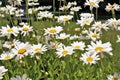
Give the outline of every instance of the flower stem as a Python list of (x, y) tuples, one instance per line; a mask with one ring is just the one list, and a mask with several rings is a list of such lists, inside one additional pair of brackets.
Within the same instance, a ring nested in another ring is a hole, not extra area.
[(115, 18), (115, 12), (116, 11), (112, 10), (112, 17)]

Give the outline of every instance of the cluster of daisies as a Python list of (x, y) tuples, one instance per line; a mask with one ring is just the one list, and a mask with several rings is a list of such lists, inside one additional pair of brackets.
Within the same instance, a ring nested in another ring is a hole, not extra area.
[[(80, 32), (80, 35), (74, 35), (64, 32), (64, 27), (59, 26), (55, 26), (47, 28), (44, 28), (44, 32), (43, 35), (44, 43), (40, 42), (36, 44), (32, 44), (29, 42), (24, 42), (20, 40), (18, 40), (22, 37), (25, 37), (33, 34), (30, 34), (35, 31), (34, 28), (27, 23), (20, 23), (19, 26), (12, 26), (6, 25), (8, 26), (2, 26), (0, 30), (0, 37), (7, 37), (8, 41), (4, 41), (3, 46), (2, 44), (3, 49), (7, 48), (8, 51), (3, 51), (3, 52), (0, 56), (0, 60), (9, 60), (15, 58), (15, 60), (20, 60), (24, 58), (25, 57), (30, 56), (31, 58), (37, 55), (38, 53), (41, 54), (47, 53), (48, 50), (54, 50), (57, 57), (62, 58), (60, 57), (65, 57), (70, 55), (76, 54), (76, 51), (82, 51), (81, 55), (79, 56), (81, 61), (84, 63), (82, 64), (87, 64), (92, 65), (97, 63), (100, 59), (104, 58), (105, 54), (113, 55), (112, 50), (112, 44), (109, 42), (103, 42), (100, 40), (102, 33), (103, 30), (107, 31), (110, 29), (120, 30), (120, 19), (113, 18), (109, 19), (104, 22), (99, 21), (95, 21), (94, 16), (94, 14), (90, 13), (81, 13), (80, 15), (80, 19), (77, 20), (76, 25), (80, 25), (80, 28), (75, 28), (75, 31)], [(36, 7), (39, 6), (38, 0), (28, 0), (28, 11), (29, 16), (34, 16), (31, 14), (34, 14), (37, 19), (42, 20), (48, 18), (53, 19), (51, 18), (55, 18), (58, 23), (63, 24), (69, 23), (74, 17), (75, 13), (82, 9), (80, 6), (79, 5), (78, 7), (76, 2), (70, 2), (69, 3), (59, 7), (60, 12), (62, 11), (68, 14), (69, 15), (61, 15), (57, 16), (48, 10), (52, 8), (51, 6), (44, 6)], [(24, 11), (23, 9), (19, 9), (18, 6), (21, 6), (23, 1), (21, 0), (8, 0), (9, 4), (4, 7), (0, 7), (0, 16), (5, 17), (4, 13), (9, 15), (11, 16), (15, 15), (16, 17), (20, 17), (24, 15)], [(94, 7), (97, 8), (99, 7), (99, 3), (104, 1), (102, 0), (86, 0), (85, 5), (86, 6), (90, 6), (91, 13)], [(109, 3), (108, 4), (105, 9), (105, 10), (109, 12), (110, 10), (114, 15), (115, 13), (115, 9), (117, 12), (120, 8), (120, 6), (119, 5), (114, 3), (113, 5)], [(11, 78), (11, 80), (33, 80), (29, 78), (28, 79), (26, 74), (22, 76), (17, 75), (16, 77)], [(119, 80), (120, 78), (120, 74), (119, 76), (116, 72), (114, 75), (109, 75), (107, 76), (108, 80)], [(0, 66), (0, 79), (2, 79), (4, 74), (9, 70), (4, 67), (5, 66)], [(120, 42), (120, 36), (118, 35), (117, 34), (118, 40), (115, 42)], [(87, 44), (83, 40), (87, 40), (91, 41)], [(17, 38), (18, 39), (13, 39), (13, 38)]]

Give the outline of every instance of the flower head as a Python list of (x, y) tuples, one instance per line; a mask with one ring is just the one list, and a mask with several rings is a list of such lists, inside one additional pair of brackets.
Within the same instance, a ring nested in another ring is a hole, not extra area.
[(0, 79), (2, 79), (4, 74), (6, 74), (4, 73), (8, 71), (8, 70), (7, 68), (6, 70), (4, 66), (0, 66)]
[(71, 46), (72, 46), (74, 50), (84, 50), (85, 46), (85, 43), (81, 41), (81, 42), (76, 41), (72, 43)]
[(115, 75), (111, 75), (111, 74), (107, 76), (107, 79), (110, 80), (120, 80), (120, 75), (116, 73), (113, 74)]
[(87, 52), (81, 55), (83, 56), (80, 58), (85, 64), (91, 64), (89, 65), (93, 64), (96, 64), (97, 61), (100, 60), (99, 55), (96, 54), (92, 52)]
[(101, 42), (103, 41), (96, 41), (95, 44), (92, 40), (91, 45), (88, 45), (88, 48), (85, 49), (91, 52), (97, 53), (101, 53), (105, 52), (111, 55), (112, 55), (112, 51), (111, 53), (112, 49), (111, 44), (110, 42), (104, 43)]
[(55, 35), (61, 32), (63, 29), (61, 26), (55, 26), (57, 27), (53, 27), (49, 28), (43, 30), (45, 30), (45, 34), (43, 35)]

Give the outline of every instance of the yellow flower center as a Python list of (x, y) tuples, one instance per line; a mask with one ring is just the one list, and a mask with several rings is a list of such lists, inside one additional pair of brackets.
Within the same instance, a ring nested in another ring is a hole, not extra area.
[(52, 48), (55, 49), (59, 47), (57, 45), (53, 45)]
[(89, 62), (92, 62), (93, 60), (93, 58), (92, 57), (88, 57), (86, 60)]
[(7, 29), (7, 32), (11, 33), (15, 31), (12, 29)]
[(113, 21), (113, 23), (112, 21), (113, 25), (117, 25), (117, 21)]
[(52, 29), (48, 32), (52, 33), (56, 33), (58, 31), (56, 29)]
[(62, 53), (64, 55), (68, 54), (68, 50), (63, 50)]
[(99, 24), (98, 26), (97, 24), (96, 28), (100, 28)]
[(5, 56), (5, 60), (7, 60), (11, 58), (11, 56), (7, 55)]
[(95, 51), (103, 51), (103, 47), (99, 46), (95, 48)]
[(111, 9), (115, 7), (114, 5), (110, 5), (109, 8), (111, 8)]
[(91, 34), (93, 35), (91, 36), (96, 38), (97, 36), (97, 34)]
[(112, 78), (112, 80), (118, 80), (118, 78)]
[(22, 48), (18, 50), (18, 54), (24, 54), (26, 51), (26, 49), (24, 48)]
[(28, 31), (30, 29), (28, 27), (24, 27), (23, 30), (24, 31)]
[(86, 24), (90, 22), (89, 19), (85, 19), (87, 20), (83, 21), (84, 24)]
[(41, 50), (40, 48), (37, 48), (33, 51), (38, 52), (42, 51)]
[(64, 21), (68, 21), (70, 19), (66, 17), (67, 18), (63, 18)]
[(92, 1), (88, 3), (91, 5), (95, 5), (95, 2)]
[(73, 48), (78, 49), (81, 47), (78, 45)]

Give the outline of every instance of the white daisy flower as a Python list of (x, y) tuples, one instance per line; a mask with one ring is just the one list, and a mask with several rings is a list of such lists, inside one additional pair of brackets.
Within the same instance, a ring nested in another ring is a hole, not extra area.
[(92, 25), (91, 30), (94, 30), (98, 32), (101, 32), (102, 29), (106, 30), (106, 31), (110, 28), (106, 27), (109, 25), (107, 23), (103, 23), (102, 25), (101, 21), (97, 21), (99, 22), (96, 22)]
[(13, 77), (9, 80), (31, 80), (33, 79), (28, 78), (26, 74), (21, 75), (23, 76), (16, 75), (16, 77)]
[(92, 10), (94, 7), (97, 8), (99, 7), (98, 2), (97, 0), (86, 0), (85, 5), (86, 6), (90, 6), (90, 10)]
[(27, 54), (31, 54), (31, 46), (28, 42), (24, 43), (22, 42), (18, 42), (17, 44), (16, 42), (14, 49), (13, 47), (12, 51), (17, 57), (16, 56), (16, 60), (22, 59), (22, 57), (27, 56), (29, 55)]
[(57, 27), (53, 27), (49, 28), (43, 30), (45, 30), (45, 34), (43, 35), (55, 35), (61, 32), (63, 29), (61, 26), (55, 26)]
[(94, 14), (88, 13), (81, 13), (80, 16), (82, 18), (86, 18), (84, 19), (89, 18), (95, 19), (94, 18)]
[(5, 28), (3, 25), (2, 29), (0, 29), (2, 36), (8, 36), (9, 39), (12, 34), (15, 36), (17, 36), (19, 32), (19, 29), (18, 28), (14, 26), (11, 28), (10, 27), (8, 24)]
[(77, 4), (77, 2), (75, 1), (73, 2), (68, 2), (68, 5), (72, 6), (76, 6)]
[(74, 50), (84, 50), (85, 46), (85, 43), (81, 41), (81, 42), (76, 41), (72, 43), (71, 46), (72, 46)]
[(73, 18), (73, 16), (69, 15), (62, 15), (58, 17), (58, 21), (59, 23), (63, 23), (65, 26), (65, 23)]
[(83, 56), (79, 59), (81, 60), (85, 63), (83, 64), (88, 64), (93, 65), (91, 64), (96, 64), (97, 61), (100, 60), (99, 55), (97, 55), (92, 52), (93, 53), (89, 52), (87, 52), (81, 55)]
[(95, 31), (89, 31), (87, 35), (87, 37), (88, 37), (94, 41), (95, 41), (100, 38), (100, 33), (99, 33)]
[(64, 44), (56, 42), (49, 42), (51, 43), (47, 45), (49, 49), (53, 49), (62, 48), (60, 47), (64, 46)]
[(65, 39), (70, 37), (70, 34), (62, 33), (58, 34), (60, 35), (56, 35), (56, 39)]
[(5, 73), (6, 72), (9, 70), (7, 68), (6, 70), (4, 66), (0, 66), (0, 79), (3, 79), (3, 76)]
[(75, 7), (72, 7), (69, 9), (73, 12), (77, 12), (81, 9), (83, 9), (79, 6)]
[(16, 43), (20, 41), (14, 39), (13, 41), (5, 41), (5, 44), (4, 42), (3, 47), (11, 49), (15, 44)]
[(13, 6), (17, 6), (15, 5), (19, 6), (22, 4), (20, 3), (24, 1), (22, 0), (8, 0), (9, 4)]
[(99, 40), (100, 41), (96, 41), (95, 44), (92, 40), (91, 43), (91, 44), (87, 46), (89, 47), (85, 49), (89, 51), (91, 52), (100, 53), (101, 53), (105, 52), (111, 55), (113, 55), (111, 51), (112, 51), (111, 43), (109, 42), (105, 43), (101, 43), (103, 42)]
[(63, 5), (65, 6), (62, 6), (58, 9), (62, 11), (68, 10), (71, 6), (72, 5), (66, 5), (68, 6)]
[(109, 11), (113, 11), (116, 10), (116, 11), (120, 9), (120, 5), (119, 5), (115, 3), (112, 5), (109, 3), (108, 4), (105, 9), (105, 10), (109, 12)]
[(16, 55), (11, 52), (3, 52), (0, 56), (0, 60), (9, 60), (11, 59)]
[(38, 18), (37, 16), (38, 19), (49, 18), (53, 18), (53, 14), (51, 12), (47, 11), (40, 11), (38, 14)]
[(60, 57), (68, 55), (72, 55), (73, 53), (73, 48), (70, 46), (66, 46), (68, 47), (64, 46), (56, 49), (57, 50), (56, 54)]
[(79, 36), (77, 35), (72, 35), (74, 36), (70, 36), (69, 39), (72, 40), (79, 39)]
[(33, 44), (32, 48), (32, 52), (33, 54), (38, 53), (44, 54), (42, 53), (46, 51), (47, 51), (47, 47), (46, 46), (39, 43), (37, 45)]
[(114, 75), (111, 75), (111, 74), (107, 76), (107, 80), (120, 80), (120, 75), (118, 73), (114, 73)]
[(81, 27), (84, 27), (85, 25), (89, 25), (88, 26), (92, 23), (94, 19), (92, 18), (81, 18), (81, 20), (77, 20), (77, 24), (80, 24)]
[(19, 28), (21, 32), (21, 35), (22, 33), (24, 37), (25, 36), (29, 34), (29, 32), (33, 31), (32, 27), (28, 25), (23, 25), (23, 26)]
[(108, 19), (107, 22), (110, 27), (111, 25), (111, 27), (116, 29), (117, 30), (118, 30), (118, 26), (120, 26), (120, 19), (116, 20), (115, 18), (110, 18), (112, 19)]

